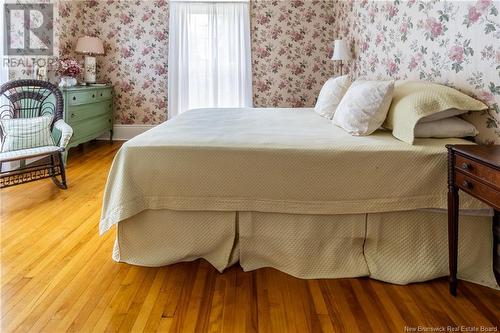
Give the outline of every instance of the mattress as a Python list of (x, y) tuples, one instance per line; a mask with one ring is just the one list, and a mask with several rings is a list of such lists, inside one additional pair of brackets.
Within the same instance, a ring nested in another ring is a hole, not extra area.
[[(413, 146), (395, 139), (390, 132), (378, 131), (369, 136), (357, 137), (350, 135), (310, 109), (198, 109), (186, 112), (126, 142), (115, 156), (107, 181), (99, 232), (104, 233), (113, 225), (146, 210), (166, 209), (180, 211), (244, 211), (295, 214), (353, 214), (411, 210), (424, 208), (439, 209), (447, 208), (447, 154), (445, 144), (464, 144), (469, 142), (459, 139), (417, 139)], [(481, 209), (486, 207), (478, 201), (464, 194), (461, 198), (461, 209)]]

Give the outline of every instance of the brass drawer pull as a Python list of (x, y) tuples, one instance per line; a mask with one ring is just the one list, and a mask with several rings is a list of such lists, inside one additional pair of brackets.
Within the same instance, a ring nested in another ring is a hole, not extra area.
[(466, 180), (464, 180), (462, 185), (463, 185), (464, 188), (469, 189), (469, 190), (473, 188), (473, 184), (470, 182)]
[(462, 169), (465, 170), (470, 170), (468, 171), (472, 170), (472, 165), (468, 163), (463, 163), (462, 165)]

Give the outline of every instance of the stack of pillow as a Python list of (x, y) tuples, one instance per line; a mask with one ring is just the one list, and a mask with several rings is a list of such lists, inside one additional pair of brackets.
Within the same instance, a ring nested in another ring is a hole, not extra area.
[(393, 135), (402, 141), (413, 144), (415, 138), (424, 137), (446, 138), (453, 137), (470, 137), (478, 135), (476, 127), (457, 116), (472, 111), (482, 111), (488, 108), (485, 104), (450, 87), (427, 82), (391, 81), (370, 81), (358, 80), (352, 83), (347, 75), (329, 79), (322, 88), (315, 107), (315, 111), (322, 116), (332, 120), (334, 124), (342, 128), (352, 135), (360, 136), (369, 135), (381, 127), (391, 130)]

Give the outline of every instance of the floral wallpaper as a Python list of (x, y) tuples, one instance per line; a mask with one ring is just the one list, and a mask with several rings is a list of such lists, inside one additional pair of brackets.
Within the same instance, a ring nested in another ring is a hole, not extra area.
[(269, 0), (254, 0), (251, 4), (252, 65), (253, 75), (254, 105), (258, 107), (313, 106), (323, 84), (333, 73), (333, 63), (329, 60), (333, 38), (335, 21), (332, 0), (291, 0), (287, 1)]
[[(73, 49), (78, 37), (85, 34), (100, 36), (106, 43), (106, 56), (98, 58), (98, 79), (111, 81), (115, 87), (116, 97), (116, 124), (157, 124), (164, 121), (167, 113), (168, 3), (164, 0), (145, 1), (107, 0), (66, 1), (60, 0), (59, 4), (60, 26), (60, 55), (65, 56), (75, 56)], [(334, 30), (333, 0), (256, 0), (251, 2), (251, 24), (254, 106), (313, 106), (324, 81), (333, 74), (333, 65), (329, 60)]]
[(485, 102), (491, 107), (489, 111), (468, 116), (468, 120), (475, 124), (480, 133), (476, 140), (481, 143), (500, 144), (500, 15), (500, 1), (485, 0), (473, 1), (425, 1), (419, 0), (399, 1), (335, 1), (334, 12), (344, 19), (336, 24), (336, 36), (345, 38), (353, 44), (354, 61), (350, 62), (350, 70), (353, 77), (373, 79), (398, 79), (427, 80), (452, 86)]
[(168, 5), (166, 0), (154, 0), (150, 1), (110, 0), (103, 1), (93, 0), (85, 1), (59, 1), (59, 16), (61, 21), (60, 42), (60, 54), (66, 56), (75, 56), (73, 51), (77, 38), (83, 35), (99, 36), (105, 43), (106, 56), (97, 56), (98, 66), (98, 80), (111, 82), (115, 89), (115, 123), (122, 124), (157, 124), (166, 120), (167, 108), (167, 85), (168, 31)]

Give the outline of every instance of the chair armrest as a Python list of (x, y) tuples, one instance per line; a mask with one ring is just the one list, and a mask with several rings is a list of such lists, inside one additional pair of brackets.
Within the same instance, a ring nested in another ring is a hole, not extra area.
[(59, 147), (66, 148), (67, 144), (68, 145), (69, 141), (73, 134), (73, 130), (72, 127), (67, 124), (64, 120), (61, 119), (54, 123), (54, 128), (58, 129), (61, 133), (61, 137), (59, 141)]

